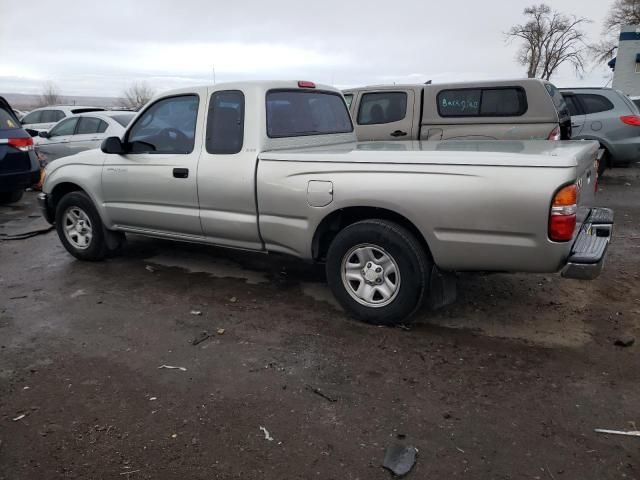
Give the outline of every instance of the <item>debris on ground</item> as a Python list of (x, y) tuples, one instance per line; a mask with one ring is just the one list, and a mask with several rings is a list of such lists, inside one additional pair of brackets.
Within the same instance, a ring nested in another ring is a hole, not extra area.
[(196, 316), (200, 316), (202, 315), (202, 311), (198, 310), (192, 310), (191, 309), (190, 314)]
[(184, 367), (176, 366), (164, 365), (162, 365), (157, 368), (159, 369), (174, 369), (182, 371), (186, 371), (188, 370)]
[(173, 439), (177, 438), (178, 435), (175, 433), (171, 435), (171, 438), (175, 438)]
[(21, 414), (11, 420), (15, 422), (20, 420), (26, 417), (26, 414)]
[(145, 269), (148, 271), (152, 273), (155, 272), (155, 268), (151, 267), (153, 266), (147, 265), (146, 264)]
[(206, 331), (203, 331), (191, 341), (192, 346), (196, 346), (208, 339), (213, 335)]
[(237, 302), (237, 298), (234, 296), (235, 297), (232, 297), (228, 300), (232, 303), (236, 303)]
[(412, 469), (416, 461), (417, 449), (412, 446), (405, 447), (405, 446), (399, 444), (395, 444), (386, 449), (383, 463), (383, 467), (391, 471), (395, 476), (404, 476)]
[(632, 346), (635, 342), (635, 338), (631, 335), (622, 335), (615, 339), (614, 344), (615, 346), (624, 347), (628, 347)]
[(621, 431), (617, 430), (601, 429), (595, 429), (594, 431), (598, 433), (609, 434), (617, 435), (628, 436), (640, 437), (640, 431), (634, 430), (636, 431)]
[(138, 470), (127, 471), (125, 472), (121, 472), (120, 475), (128, 475), (138, 472), (142, 471), (138, 469)]
[(20, 295), (22, 296), (16, 296), (8, 298), (11, 300), (20, 299), (24, 299), (29, 297), (26, 295)]
[(78, 289), (70, 295), (70, 298), (75, 298), (86, 295), (86, 291), (83, 289)]
[(225, 329), (224, 328), (221, 328), (217, 329), (217, 334), (219, 335), (223, 335), (225, 333)]
[(337, 402), (337, 399), (330, 396), (321, 391), (319, 388), (314, 387), (310, 385), (306, 385), (306, 389), (325, 399), (330, 402), (334, 403)]
[(151, 397), (150, 396), (149, 401), (153, 401), (157, 400), (157, 397)]
[(275, 440), (271, 436), (266, 428), (262, 426), (259, 426), (260, 430), (264, 433), (264, 436), (265, 440), (271, 441)]

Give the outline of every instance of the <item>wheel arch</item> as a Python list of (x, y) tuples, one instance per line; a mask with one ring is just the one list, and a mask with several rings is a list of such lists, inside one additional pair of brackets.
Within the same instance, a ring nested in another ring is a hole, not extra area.
[(425, 250), (428, 256), (432, 257), (428, 243), (424, 236), (412, 221), (405, 216), (392, 210), (385, 208), (365, 206), (351, 206), (338, 209), (326, 215), (317, 226), (312, 239), (312, 255), (314, 260), (319, 261), (324, 261), (331, 242), (340, 231), (348, 226), (360, 221), (370, 219), (382, 219), (392, 221), (408, 229), (416, 238)]

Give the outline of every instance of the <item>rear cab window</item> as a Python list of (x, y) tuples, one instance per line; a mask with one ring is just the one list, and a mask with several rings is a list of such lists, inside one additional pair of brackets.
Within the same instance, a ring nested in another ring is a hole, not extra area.
[(525, 114), (528, 108), (526, 93), (522, 87), (512, 87), (476, 88), (452, 89), (442, 90), (437, 95), (437, 102), (438, 112), (441, 117), (490, 117), (521, 116)]
[(360, 125), (372, 125), (390, 123), (396, 122), (404, 119), (407, 111), (407, 92), (376, 92), (372, 93), (367, 93), (363, 94), (361, 99), (356, 122)]
[(353, 132), (353, 127), (348, 110), (341, 94), (337, 92), (296, 89), (279, 89), (267, 91), (266, 98), (267, 134), (269, 138), (290, 137), (349, 133)]

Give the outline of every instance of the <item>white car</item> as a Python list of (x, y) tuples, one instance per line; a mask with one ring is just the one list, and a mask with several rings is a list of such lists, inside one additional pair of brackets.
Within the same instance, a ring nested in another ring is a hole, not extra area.
[(126, 127), (136, 114), (132, 112), (122, 111), (100, 111), (73, 115), (58, 122), (49, 132), (41, 131), (35, 139), (35, 147), (40, 159), (48, 163), (53, 160), (87, 150), (98, 148), (105, 137), (121, 136)]
[(83, 106), (71, 106), (58, 105), (54, 106), (44, 107), (33, 110), (22, 118), (21, 121), (23, 128), (39, 131), (48, 130), (61, 120), (72, 115), (87, 112), (104, 111), (105, 109), (101, 107)]

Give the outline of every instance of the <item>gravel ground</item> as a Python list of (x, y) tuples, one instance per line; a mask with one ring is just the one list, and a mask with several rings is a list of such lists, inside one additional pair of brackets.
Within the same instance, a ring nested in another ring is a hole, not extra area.
[[(640, 168), (616, 169), (603, 178), (599, 203), (616, 209), (616, 229), (604, 273), (593, 282), (565, 280), (556, 275), (461, 274), (458, 302), (439, 312), (422, 312), (411, 330), (371, 327), (350, 320), (336, 307), (323, 283), (323, 269), (280, 256), (265, 256), (131, 237), (123, 256), (100, 263), (81, 263), (65, 253), (54, 231), (22, 240), (0, 241), (0, 479), (387, 479), (392, 475), (381, 467), (386, 447), (398, 443), (418, 448), (417, 462), (408, 479), (640, 479), (640, 438), (597, 434), (593, 428), (633, 429), (640, 420), (640, 346), (616, 347), (615, 340), (640, 334)], [(17, 206), (0, 208), (0, 236), (43, 227), (31, 193)], [(187, 370), (158, 368), (163, 365), (178, 366)]]

